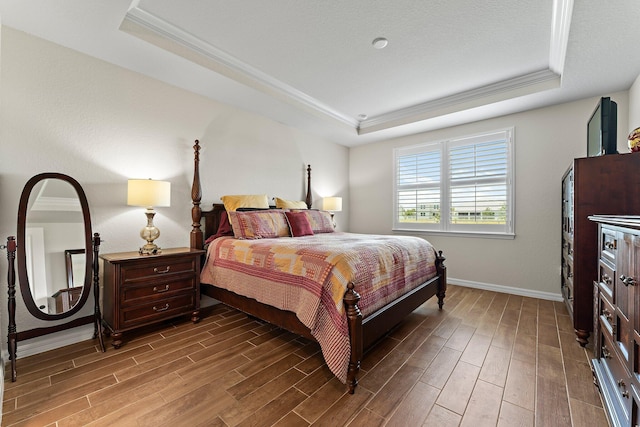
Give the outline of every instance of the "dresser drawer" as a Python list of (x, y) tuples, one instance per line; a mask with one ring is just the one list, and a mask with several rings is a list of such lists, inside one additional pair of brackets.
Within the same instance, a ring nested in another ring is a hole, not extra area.
[(618, 244), (616, 231), (605, 227), (601, 227), (600, 244), (600, 258), (609, 261), (611, 265), (615, 265), (615, 260), (616, 260)]
[(631, 381), (630, 376), (623, 362), (619, 357), (607, 335), (603, 334), (601, 338), (602, 348), (602, 358), (600, 359), (606, 367), (607, 378), (607, 382), (614, 398), (618, 406), (624, 411), (626, 420), (630, 415), (629, 411), (631, 406)]
[(607, 262), (606, 262), (601, 259), (599, 262), (599, 281), (601, 288), (603, 292), (611, 303), (613, 300), (613, 295), (615, 284), (616, 277), (615, 276), (616, 273), (614, 269), (609, 266)]
[(142, 324), (148, 323), (182, 314), (194, 309), (195, 305), (195, 292), (180, 295), (170, 298), (161, 299), (140, 305), (129, 307), (121, 307), (120, 314), (121, 325), (123, 329), (128, 328)]
[(159, 299), (171, 297), (177, 294), (195, 291), (196, 281), (192, 273), (190, 276), (181, 280), (176, 280), (165, 282), (149, 284), (144, 284), (137, 286), (123, 286), (120, 290), (120, 301), (122, 307), (127, 306), (134, 305), (146, 302), (151, 302)]
[(611, 341), (612, 337), (614, 323), (614, 316), (615, 310), (611, 304), (607, 299), (603, 297), (603, 293), (601, 291), (599, 300), (598, 315), (600, 319), (600, 323), (602, 327), (606, 332), (606, 333)]
[(123, 265), (121, 272), (124, 285), (128, 282), (140, 280), (147, 280), (164, 276), (187, 272), (192, 272), (195, 270), (193, 258), (189, 259), (173, 260), (165, 260), (159, 257), (159, 259), (133, 265)]

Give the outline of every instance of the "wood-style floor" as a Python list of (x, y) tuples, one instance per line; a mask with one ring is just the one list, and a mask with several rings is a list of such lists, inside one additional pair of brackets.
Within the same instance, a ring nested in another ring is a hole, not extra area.
[(18, 360), (18, 381), (5, 380), (2, 425), (57, 426), (270, 426), (383, 426), (607, 426), (607, 421), (588, 366), (589, 353), (575, 342), (568, 313), (562, 303), (452, 286), (448, 290), (444, 311), (438, 311), (435, 298), (420, 307), (365, 357), (359, 386), (354, 395), (345, 394), (346, 388), (333, 377), (324, 364), (317, 345), (257, 321), (224, 306), (216, 306), (196, 325), (181, 319), (124, 336), (125, 344), (118, 350), (109, 347), (107, 353), (99, 353), (93, 340)]

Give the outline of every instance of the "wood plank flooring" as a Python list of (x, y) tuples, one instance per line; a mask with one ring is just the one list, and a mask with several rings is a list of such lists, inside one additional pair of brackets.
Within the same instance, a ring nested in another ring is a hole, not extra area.
[(125, 343), (120, 349), (99, 353), (95, 342), (89, 341), (18, 360), (18, 381), (12, 384), (6, 370), (2, 425), (33, 426), (291, 426), (523, 426), (608, 426), (589, 366), (590, 352), (578, 346), (564, 304), (450, 285), (443, 311), (438, 310), (435, 298), (422, 305), (363, 359), (360, 383), (354, 395), (345, 394), (346, 388), (329, 373), (316, 344), (255, 320), (222, 305), (214, 306), (196, 326), (184, 319), (125, 334)]

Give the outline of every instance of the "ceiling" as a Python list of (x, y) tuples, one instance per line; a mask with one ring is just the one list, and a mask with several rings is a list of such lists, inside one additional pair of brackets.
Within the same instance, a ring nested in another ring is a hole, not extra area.
[[(640, 73), (640, 4), (635, 0), (618, 0), (614, 2), (559, 0), (514, 1), (440, 0), (351, 0), (347, 1), (253, 0), (238, 1), (210, 0), (0, 0), (0, 19), (2, 24), (217, 100), (266, 116), (279, 122), (311, 132), (338, 143), (351, 146), (464, 123), (628, 89)], [(384, 49), (373, 48), (372, 41), (382, 36), (389, 41)]]

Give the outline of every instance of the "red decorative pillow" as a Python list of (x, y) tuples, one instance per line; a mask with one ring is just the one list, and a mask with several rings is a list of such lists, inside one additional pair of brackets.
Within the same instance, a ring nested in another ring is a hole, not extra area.
[(298, 210), (292, 209), (291, 212), (298, 212), (302, 213), (307, 216), (308, 221), (314, 234), (327, 233), (334, 232), (335, 230), (331, 216), (331, 214), (327, 211), (309, 209), (311, 210)]
[(234, 234), (229, 221), (227, 211), (222, 211), (220, 217), (220, 221), (218, 229), (216, 234), (211, 236), (205, 241), (205, 245), (208, 244), (215, 239), (222, 236), (234, 236)]
[(314, 235), (313, 231), (306, 214), (302, 212), (297, 213), (293, 212), (285, 212), (286, 217), (289, 224), (290, 231), (293, 237), (297, 237), (309, 235)]

